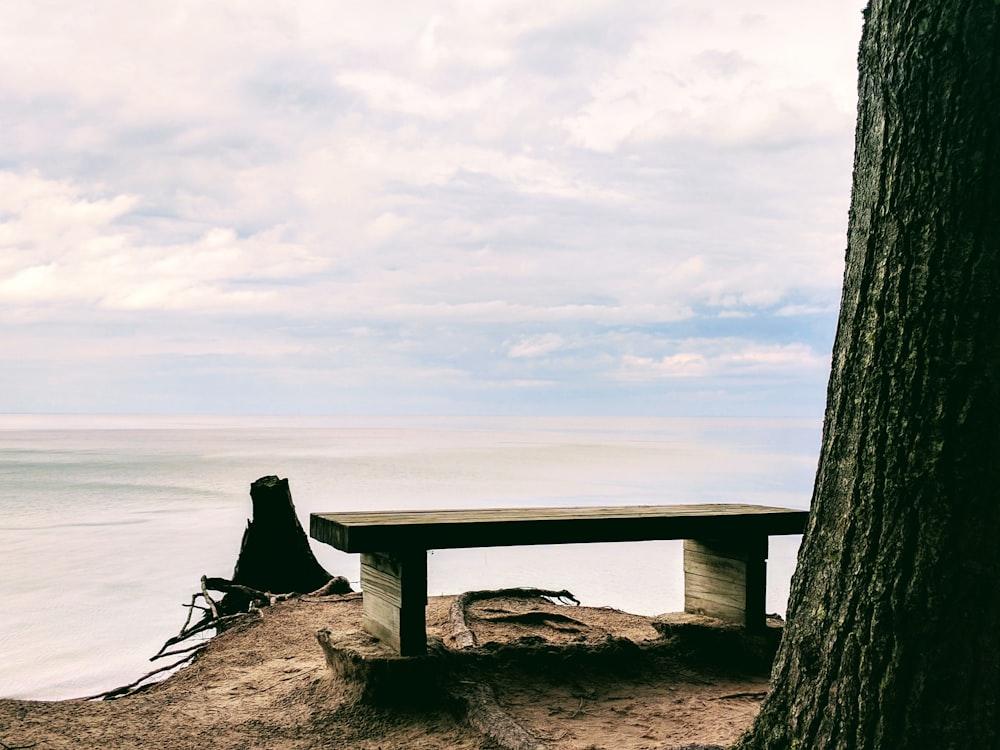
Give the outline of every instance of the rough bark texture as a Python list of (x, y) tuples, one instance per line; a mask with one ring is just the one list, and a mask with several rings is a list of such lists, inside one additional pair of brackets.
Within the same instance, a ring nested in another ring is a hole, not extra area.
[(774, 669), (772, 691), (742, 748), (1000, 748), (1000, 595), (1000, 319), (1000, 2), (996, 0), (872, 0), (867, 12), (859, 59), (859, 111), (846, 272), (812, 512), (791, 591), (788, 623)]
[[(250, 491), (254, 513), (245, 531), (231, 583), (275, 594), (296, 592), (305, 593), (317, 590), (333, 578), (316, 560), (309, 546), (308, 539), (296, 515), (287, 480), (268, 475), (253, 482)], [(250, 598), (231, 591), (222, 602), (224, 613), (244, 609)]]

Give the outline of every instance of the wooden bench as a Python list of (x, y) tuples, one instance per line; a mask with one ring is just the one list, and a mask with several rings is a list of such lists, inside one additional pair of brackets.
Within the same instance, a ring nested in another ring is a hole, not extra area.
[(704, 614), (739, 623), (753, 631), (765, 627), (765, 574), (769, 535), (802, 534), (809, 511), (740, 504), (669, 505), (417, 511), (384, 511), (311, 514), (310, 536), (349, 553), (360, 553), (364, 629), (403, 655), (420, 655), (426, 652), (427, 551), (437, 549), (577, 543), (684, 539), (685, 612)]

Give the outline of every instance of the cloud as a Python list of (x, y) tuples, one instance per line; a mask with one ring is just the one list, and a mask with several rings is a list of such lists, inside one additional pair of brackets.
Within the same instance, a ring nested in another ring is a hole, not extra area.
[(566, 343), (562, 336), (554, 333), (548, 333), (529, 337), (508, 345), (507, 350), (507, 355), (512, 358), (537, 357), (549, 354), (564, 348)]
[[(773, 3), (767, 15), (749, 15), (742, 6), (723, 4), (683, 10), (670, 9), (635, 42), (626, 56), (592, 85), (590, 102), (563, 122), (574, 142), (585, 148), (612, 153), (622, 146), (653, 143), (671, 139), (706, 140), (731, 146), (799, 141), (838, 133), (854, 119), (854, 91), (840, 71), (852, 70), (854, 47), (817, 43), (826, 29), (850, 23), (842, 12), (789, 2)], [(795, 57), (809, 63), (798, 66), (789, 63)], [(711, 28), (710, 38), (701, 32)]]
[(663, 357), (658, 360), (646, 357), (637, 357), (633, 355), (625, 355), (623, 359), (624, 370), (629, 376), (636, 377), (651, 374), (657, 377), (688, 377), (703, 376), (709, 373), (709, 362), (703, 355), (695, 353), (681, 353)]
[(623, 356), (619, 377), (630, 380), (638, 380), (668, 378), (710, 378), (766, 375), (782, 379), (800, 378), (804, 375), (823, 373), (829, 366), (829, 359), (817, 355), (809, 346), (802, 344), (771, 345), (745, 341), (723, 339), (711, 341), (686, 341), (679, 344), (683, 351), (657, 358), (653, 357), (628, 355)]
[[(143, 403), (142, 385), (156, 372), (178, 372), (178, 404), (191, 394), (183, 388), (227, 365), (250, 380), (260, 371), (300, 377), (318, 400), (324, 381), (375, 393), (370, 402), (445, 403), (453, 390), (434, 391), (433, 377), (461, 386), (488, 411), (494, 386), (522, 392), (526, 409), (534, 389), (574, 393), (576, 408), (592, 408), (591, 394), (633, 404), (622, 389), (735, 372), (734, 380), (796, 367), (821, 382), (804, 351), (824, 351), (839, 293), (850, 179), (855, 54), (861, 3), (820, 7), (783, 0), (748, 13), (745, 4), (617, 3), (606, 0), (483, 3), (415, 2), (385, 8), (318, 2), (193, 4), (170, 0), (149, 8), (111, 0), (80, 6), (59, 1), (11, 6), (0, 34), (8, 62), (0, 74), (0, 322), (19, 359), (56, 376), (60, 350), (63, 369), (89, 368), (85, 382)], [(65, 408), (88, 408), (82, 385)], [(0, 411), (47, 400), (0, 400)], [(16, 393), (31, 393), (33, 377), (25, 376)], [(406, 392), (406, 382), (417, 383), (426, 397)]]
[(200, 309), (235, 308), (260, 302), (273, 293), (268, 283), (305, 276), (322, 266), (322, 262), (270, 233), (240, 239), (230, 228), (213, 228), (189, 242), (163, 245), (145, 244), (148, 239), (135, 229), (120, 222), (139, 203), (134, 196), (88, 197), (84, 189), (65, 182), (47, 181), (35, 175), (23, 176), (0, 171), (0, 208), (6, 217), (0, 225), (0, 307), (30, 307), (37, 310), (74, 304), (106, 309)]
[(442, 120), (479, 111), (501, 97), (505, 82), (503, 78), (494, 78), (485, 85), (458, 91), (441, 94), (431, 89), (415, 85), (407, 78), (378, 71), (346, 71), (336, 76), (336, 82), (345, 88), (355, 90), (362, 94), (372, 107), (434, 120)]

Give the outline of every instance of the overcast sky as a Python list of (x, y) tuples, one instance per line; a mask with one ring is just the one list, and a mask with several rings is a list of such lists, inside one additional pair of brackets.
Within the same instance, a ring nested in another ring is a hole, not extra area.
[(840, 292), (850, 189), (862, 0), (727, 0), (422, 2), (260, 2), (0, 0), (0, 412), (504, 414), (821, 415)]

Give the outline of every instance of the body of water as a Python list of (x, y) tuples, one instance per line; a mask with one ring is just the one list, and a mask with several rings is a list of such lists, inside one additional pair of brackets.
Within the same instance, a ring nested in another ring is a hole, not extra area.
[[(734, 502), (808, 508), (820, 439), (820, 420), (784, 419), (584, 418), (354, 418), (0, 416), (0, 573), (4, 604), (0, 620), (0, 696), (51, 699), (78, 697), (127, 683), (152, 668), (147, 659), (180, 628), (201, 575), (230, 577), (250, 508), (249, 485), (260, 476), (287, 476), (303, 527), (310, 512), (371, 509)], [(434, 551), (429, 558), (430, 595), (493, 587), (528, 586), (571, 590), (584, 603), (652, 614), (683, 609), (681, 549), (679, 541)], [(767, 611), (784, 612), (799, 537), (771, 538)], [(347, 576), (357, 589), (359, 559), (314, 542), (317, 557), (331, 573)]]

